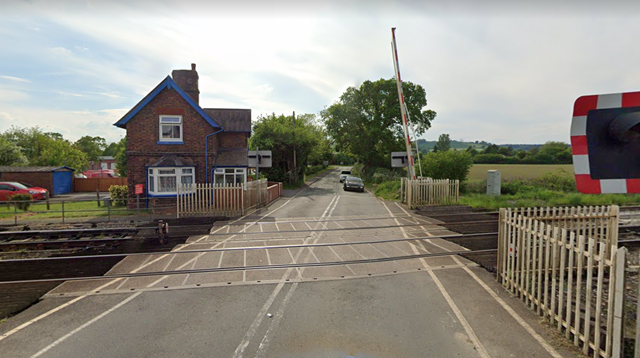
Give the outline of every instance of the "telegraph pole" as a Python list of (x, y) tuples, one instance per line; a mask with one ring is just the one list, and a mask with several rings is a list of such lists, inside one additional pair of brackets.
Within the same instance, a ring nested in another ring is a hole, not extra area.
[(294, 182), (297, 183), (297, 172), (296, 153), (296, 146), (295, 127), (295, 119), (296, 121), (295, 111), (293, 111), (293, 158), (294, 178)]

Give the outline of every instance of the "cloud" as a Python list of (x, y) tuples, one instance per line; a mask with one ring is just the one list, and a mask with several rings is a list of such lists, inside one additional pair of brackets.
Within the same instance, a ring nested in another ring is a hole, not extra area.
[(69, 50), (65, 48), (60, 46), (57, 46), (50, 49), (52, 53), (60, 55), (70, 55), (72, 52)]
[(0, 78), (11, 81), (26, 83), (31, 83), (31, 81), (27, 79), (18, 77), (1, 75)]
[(267, 84), (265, 84), (255, 87), (256, 91), (263, 94), (267, 94), (272, 92), (274, 90), (273, 87)]
[(6, 122), (15, 122), (15, 119), (10, 113), (6, 112), (0, 112), (0, 119), (1, 119)]

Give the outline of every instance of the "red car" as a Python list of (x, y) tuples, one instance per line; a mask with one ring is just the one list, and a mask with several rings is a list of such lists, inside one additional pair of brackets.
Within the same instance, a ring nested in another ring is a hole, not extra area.
[(0, 182), (0, 201), (6, 201), (10, 200), (10, 197), (17, 194), (30, 194), (33, 200), (42, 200), (48, 198), (48, 192), (46, 189), (38, 187), (28, 187), (20, 183), (16, 182)]

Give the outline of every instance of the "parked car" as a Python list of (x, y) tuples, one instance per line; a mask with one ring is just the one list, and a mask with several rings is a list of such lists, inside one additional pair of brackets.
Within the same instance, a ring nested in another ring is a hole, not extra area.
[(117, 176), (114, 170), (110, 169), (104, 169), (100, 170), (88, 170), (83, 173), (86, 177), (87, 178), (110, 178), (117, 177)]
[(343, 183), (346, 178), (352, 174), (351, 171), (347, 170), (343, 170), (345, 171), (341, 171), (340, 178), (340, 183)]
[(361, 178), (356, 177), (352, 176), (347, 176), (347, 177), (344, 181), (343, 189), (346, 191), (350, 190), (361, 191), (359, 192), (364, 192), (364, 183), (363, 183)]
[(43, 188), (32, 186), (33, 187), (28, 187), (23, 184), (16, 182), (0, 182), (0, 201), (6, 201), (10, 200), (10, 197), (17, 194), (30, 194), (33, 200), (42, 200), (47, 198), (49, 194), (47, 190)]

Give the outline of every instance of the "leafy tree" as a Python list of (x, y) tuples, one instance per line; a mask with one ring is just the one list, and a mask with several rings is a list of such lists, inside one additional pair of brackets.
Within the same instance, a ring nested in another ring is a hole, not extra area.
[(435, 152), (440, 151), (448, 151), (451, 147), (451, 143), (450, 139), (449, 134), (441, 134), (438, 139), (433, 151)]
[(465, 151), (471, 155), (471, 157), (475, 157), (478, 153), (478, 150), (474, 148), (470, 145)]
[(293, 155), (295, 142), (296, 154), (297, 178), (303, 180), (309, 157), (314, 149), (322, 140), (325, 135), (323, 130), (315, 123), (315, 114), (305, 114), (295, 117), (295, 136), (293, 128), (293, 116), (271, 114), (267, 116), (260, 116), (253, 126), (253, 134), (249, 141), (249, 145), (251, 149), (271, 150), (273, 157), (273, 167), (264, 170), (269, 179), (279, 181), (293, 181)]
[(344, 152), (339, 152), (335, 153), (333, 158), (335, 164), (342, 164), (340, 163), (347, 164), (352, 164), (356, 162), (356, 158), (354, 156)]
[(113, 155), (115, 159), (116, 163), (116, 168), (120, 176), (125, 177), (127, 176), (127, 165), (126, 142), (126, 137), (123, 137), (120, 141), (116, 143), (114, 150), (113, 148), (114, 153)]
[(539, 148), (539, 152), (534, 156), (538, 162), (551, 163), (566, 164), (571, 163), (572, 158), (571, 153), (570, 147), (567, 143), (559, 142), (549, 141)]
[(497, 153), (505, 156), (513, 156), (513, 148), (510, 146), (504, 147), (500, 146)]
[(482, 154), (498, 154), (499, 152), (499, 148), (498, 146), (494, 144), (489, 144), (482, 152)]
[(2, 136), (0, 136), (0, 166), (24, 166), (28, 165), (28, 160), (21, 151), (19, 147)]
[(115, 157), (117, 153), (118, 147), (118, 142), (112, 142), (108, 144), (102, 153), (102, 156), (108, 156)]
[[(329, 135), (334, 141), (337, 150), (351, 153), (366, 167), (389, 167), (388, 159), (391, 152), (405, 149), (400, 107), (397, 92), (396, 81), (392, 79), (381, 79), (375, 82), (366, 81), (357, 88), (349, 87), (341, 96), (339, 100), (321, 112)], [(422, 86), (407, 82), (403, 82), (403, 89), (410, 119), (415, 128), (416, 136), (423, 134), (430, 126), (436, 116), (436, 112), (422, 109), (426, 106), (426, 93)]]
[(422, 157), (421, 163), (423, 175), (435, 179), (456, 179), (462, 182), (466, 180), (472, 165), (474, 164), (470, 154), (465, 151), (441, 151), (439, 152), (431, 152)]
[(83, 136), (74, 143), (74, 147), (75, 147), (85, 153), (89, 161), (98, 161), (98, 157), (102, 154), (106, 147), (106, 142), (104, 138), (97, 136), (93, 137), (89, 136)]
[(20, 148), (21, 152), (29, 160), (29, 165), (40, 166), (68, 166), (80, 170), (84, 170), (88, 165), (88, 161), (86, 155), (81, 151), (72, 146), (70, 142), (64, 139), (61, 134), (49, 132), (45, 133), (38, 127), (34, 127), (25, 129), (16, 127), (12, 127), (1, 135), (7, 140)]
[(47, 150), (43, 151), (40, 156), (31, 161), (31, 165), (46, 166), (67, 166), (82, 171), (88, 167), (87, 155), (73, 146), (67, 140), (52, 140), (46, 144)]

